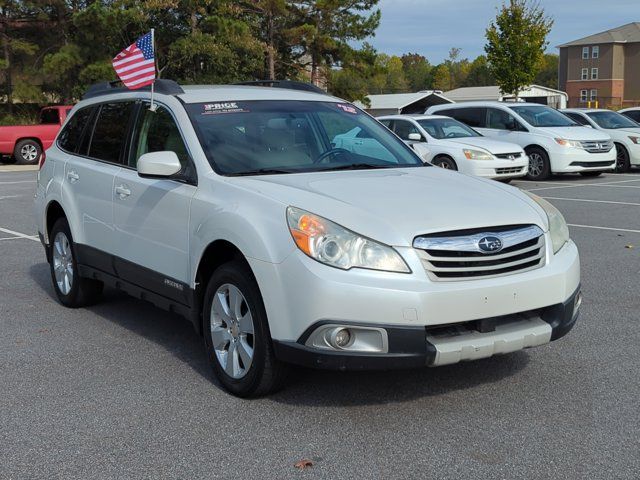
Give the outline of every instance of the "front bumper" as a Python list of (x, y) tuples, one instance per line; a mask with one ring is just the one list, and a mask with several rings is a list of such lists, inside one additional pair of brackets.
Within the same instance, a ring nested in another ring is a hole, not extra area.
[(605, 171), (615, 169), (616, 163), (616, 150), (614, 146), (609, 152), (603, 153), (590, 153), (581, 149), (561, 147), (557, 146), (550, 153), (551, 172), (556, 173), (576, 173), (586, 171)]
[(579, 315), (580, 291), (579, 287), (565, 302), (536, 310), (494, 318), (436, 327), (376, 326), (385, 328), (388, 336), (388, 352), (379, 354), (369, 354), (335, 351), (322, 351), (305, 345), (306, 340), (319, 325), (313, 325), (296, 342), (274, 341), (275, 354), (282, 361), (307, 367), (337, 370), (383, 370), (437, 366), (484, 358), (499, 354), (503, 354), (545, 344), (563, 337), (573, 328)]

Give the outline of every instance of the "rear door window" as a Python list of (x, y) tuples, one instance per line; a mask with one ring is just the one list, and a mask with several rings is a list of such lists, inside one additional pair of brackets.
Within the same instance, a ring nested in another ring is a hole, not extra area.
[(473, 108), (465, 108), (451, 109), (438, 112), (440, 114), (448, 116), (462, 122), (471, 127), (482, 128), (486, 128), (486, 108), (475, 107)]
[(640, 122), (640, 111), (629, 111), (622, 113), (626, 116), (637, 122)]
[(126, 142), (127, 136), (129, 129), (129, 122), (134, 106), (133, 102), (104, 103), (100, 108), (91, 139), (88, 155), (93, 158), (113, 163), (119, 163), (121, 158), (121, 153)]
[(404, 140), (409, 140), (409, 134), (416, 133), (420, 134), (419, 130), (415, 125), (408, 121), (402, 120), (395, 120), (394, 130), (397, 135)]
[(58, 139), (58, 146), (63, 150), (70, 153), (77, 153), (82, 139), (83, 134), (92, 115), (93, 107), (87, 107), (78, 111), (71, 117), (62, 130)]

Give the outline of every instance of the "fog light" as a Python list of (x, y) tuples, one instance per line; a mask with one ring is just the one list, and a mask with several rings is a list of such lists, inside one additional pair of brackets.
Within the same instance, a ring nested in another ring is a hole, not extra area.
[(332, 337), (332, 342), (335, 347), (344, 348), (350, 343), (351, 339), (351, 332), (347, 329), (341, 329), (336, 331)]

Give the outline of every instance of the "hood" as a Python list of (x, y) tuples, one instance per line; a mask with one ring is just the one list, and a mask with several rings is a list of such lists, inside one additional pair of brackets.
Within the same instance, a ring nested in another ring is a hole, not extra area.
[(546, 215), (540, 207), (518, 189), (490, 180), (481, 179), (434, 167), (381, 170), (323, 172), (230, 178), (229, 181), (278, 201), (285, 206), (294, 206), (324, 217), (360, 234), (389, 245), (410, 246), (417, 235), (464, 229), (520, 224), (535, 224), (547, 231)]
[(617, 129), (614, 131), (620, 132), (624, 134), (635, 135), (640, 135), (640, 127), (628, 127), (630, 128)]
[(577, 126), (575, 127), (543, 127), (537, 128), (537, 132), (542, 132), (554, 138), (561, 138), (569, 140), (590, 141), (606, 141), (612, 139), (607, 133), (588, 127)]
[(464, 137), (446, 141), (448, 142), (461, 144), (465, 146), (479, 147), (488, 151), (493, 154), (501, 154), (523, 152), (523, 148), (518, 145), (511, 143), (504, 142), (484, 137)]

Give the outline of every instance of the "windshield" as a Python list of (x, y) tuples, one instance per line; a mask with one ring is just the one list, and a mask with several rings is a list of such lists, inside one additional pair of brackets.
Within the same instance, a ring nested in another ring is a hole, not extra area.
[(607, 129), (638, 128), (640, 125), (627, 117), (616, 112), (612, 111), (600, 111), (596, 112), (590, 112), (586, 113), (596, 124), (602, 128)]
[(418, 122), (423, 129), (426, 130), (429, 135), (437, 139), (449, 139), (473, 137), (479, 137), (479, 134), (464, 124), (456, 120), (448, 118), (435, 118), (433, 119), (426, 119), (418, 120)]
[(204, 150), (214, 170), (222, 175), (251, 175), (353, 169), (415, 167), (424, 165), (411, 149), (377, 121), (349, 104), (308, 101), (232, 101), (223, 103), (187, 104), (186, 109), (195, 127)]
[(580, 126), (568, 117), (554, 109), (543, 105), (537, 105), (533, 106), (529, 105), (523, 106), (515, 105), (508, 107), (522, 117), (526, 122), (535, 127), (565, 127)]

